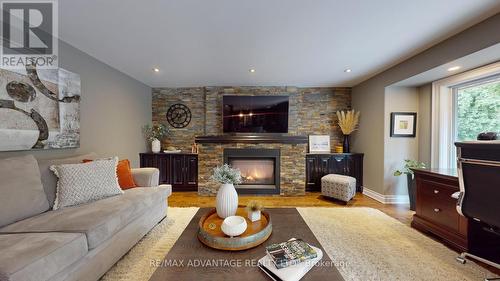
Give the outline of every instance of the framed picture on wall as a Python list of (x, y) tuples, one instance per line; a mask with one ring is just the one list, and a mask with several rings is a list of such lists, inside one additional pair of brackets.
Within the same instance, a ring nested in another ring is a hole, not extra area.
[(391, 112), (390, 129), (390, 137), (416, 137), (416, 131), (417, 113), (407, 112)]
[(310, 135), (309, 138), (309, 152), (312, 153), (329, 153), (331, 152), (330, 141), (330, 136), (328, 135)]

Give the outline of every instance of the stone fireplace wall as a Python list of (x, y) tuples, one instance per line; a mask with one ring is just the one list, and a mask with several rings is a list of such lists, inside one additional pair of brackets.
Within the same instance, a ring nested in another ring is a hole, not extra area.
[(282, 144), (278, 143), (260, 144), (219, 144), (205, 143), (199, 145), (199, 188), (198, 192), (200, 195), (211, 196), (215, 196), (220, 184), (214, 182), (210, 180), (210, 176), (214, 167), (224, 164), (223, 154), (224, 148), (250, 148), (255, 149), (259, 148), (270, 149), (280, 149), (280, 195), (290, 196), (305, 195), (305, 156), (307, 149), (307, 144)]
[[(331, 146), (342, 143), (342, 134), (337, 125), (336, 111), (351, 109), (351, 88), (308, 88), (286, 87), (194, 87), (192, 88), (153, 88), (152, 95), (152, 123), (161, 123), (167, 125), (166, 114), (169, 107), (176, 103), (182, 103), (190, 108), (192, 115), (191, 123), (185, 128), (175, 129), (169, 126), (172, 132), (171, 136), (163, 142), (163, 147), (172, 146), (189, 152), (196, 136), (213, 135), (222, 135), (222, 95), (288, 95), (290, 100), (289, 111), (289, 135), (327, 134), (331, 136)], [(198, 194), (208, 196), (216, 194), (219, 184), (212, 182), (209, 178), (214, 167), (223, 164), (223, 148), (281, 148), (280, 194), (288, 196), (301, 195), (305, 194), (305, 158), (307, 150), (307, 144), (284, 144), (280, 143), (250, 144), (237, 143), (229, 144), (204, 143), (199, 145), (199, 173)]]
[(191, 123), (186, 128), (176, 129), (170, 127), (172, 134), (165, 142), (163, 146), (174, 146), (184, 150), (190, 150), (196, 135), (222, 135), (222, 95), (286, 95), (290, 97), (289, 134), (294, 135), (327, 134), (331, 136), (331, 146), (342, 143), (342, 133), (336, 124), (337, 120), (335, 111), (351, 109), (351, 88), (308, 88), (286, 87), (194, 87), (192, 88), (152, 88), (152, 115), (153, 123), (161, 123), (168, 125), (166, 118), (166, 113), (169, 107), (176, 103), (182, 103), (190, 108), (192, 115)]

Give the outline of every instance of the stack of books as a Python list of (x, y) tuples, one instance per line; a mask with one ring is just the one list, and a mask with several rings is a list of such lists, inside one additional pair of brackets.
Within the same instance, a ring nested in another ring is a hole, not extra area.
[(260, 259), (258, 263), (259, 268), (265, 272), (272, 280), (279, 281), (298, 281), (322, 258), (323, 254), (320, 249), (310, 245), (302, 240), (293, 238), (291, 240), (281, 243), (270, 245), (266, 247), (266, 256)]

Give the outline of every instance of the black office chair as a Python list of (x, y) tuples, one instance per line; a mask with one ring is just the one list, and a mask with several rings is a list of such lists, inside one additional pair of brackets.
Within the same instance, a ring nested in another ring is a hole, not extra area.
[(467, 258), (471, 258), (500, 269), (500, 141), (476, 141), (470, 142), (456, 143), (457, 149), (457, 167), (459, 179), (460, 193), (458, 197), (457, 210), (461, 215), (469, 218), (469, 229), (468, 233), (469, 245), (469, 252), (463, 253), (456, 259), (464, 264)]

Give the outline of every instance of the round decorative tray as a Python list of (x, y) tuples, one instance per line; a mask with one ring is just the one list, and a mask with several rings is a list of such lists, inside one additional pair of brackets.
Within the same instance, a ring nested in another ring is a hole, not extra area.
[(232, 237), (227, 236), (222, 232), (221, 227), (223, 219), (218, 217), (215, 208), (204, 215), (201, 218), (199, 222), (198, 239), (204, 244), (209, 247), (221, 250), (234, 251), (249, 249), (260, 245), (268, 239), (272, 232), (272, 225), (270, 217), (268, 213), (262, 210), (261, 220), (252, 223), (246, 216), (247, 212), (244, 208), (238, 208), (236, 215), (241, 216), (245, 218), (248, 226), (246, 230), (242, 235), (236, 237)]

